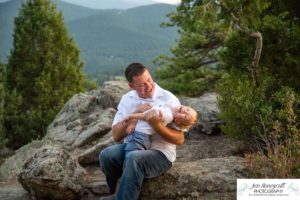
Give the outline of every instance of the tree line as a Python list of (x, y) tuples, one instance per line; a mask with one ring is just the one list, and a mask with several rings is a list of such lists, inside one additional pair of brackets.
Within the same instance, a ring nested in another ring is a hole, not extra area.
[(166, 26), (175, 26), (179, 27), (180, 38), (175, 46), (171, 49), (172, 56), (161, 55), (155, 62), (161, 67), (157, 70), (157, 76), (162, 86), (180, 95), (198, 96), (207, 91), (217, 91), (219, 95), (218, 103), (221, 110), (222, 131), (236, 139), (244, 141), (246, 148), (246, 156), (249, 162), (252, 177), (300, 177), (300, 125), (299, 121), (300, 113), (299, 101), (300, 87), (300, 20), (299, 16), (300, 7), (296, 0), (243, 0), (239, 1), (223, 0), (182, 0), (176, 11), (169, 14), (170, 22), (162, 24)]

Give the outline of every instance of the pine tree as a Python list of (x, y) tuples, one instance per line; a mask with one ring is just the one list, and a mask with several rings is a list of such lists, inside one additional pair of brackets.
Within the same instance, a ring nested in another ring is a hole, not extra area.
[(163, 55), (155, 61), (160, 67), (157, 71), (158, 82), (164, 87), (178, 94), (193, 96), (199, 96), (205, 91), (213, 89), (216, 81), (220, 78), (218, 59), (218, 52), (223, 43), (228, 31), (228, 25), (226, 21), (220, 20), (221, 16), (218, 6), (217, 1), (209, 1), (206, 6), (202, 4), (207, 1), (191, 0), (182, 0), (181, 4), (177, 7), (177, 11), (169, 15), (171, 22), (163, 25), (168, 26), (177, 26), (179, 29), (180, 37), (176, 46), (171, 49), (173, 56), (167, 56)]
[(86, 79), (83, 73), (83, 64), (80, 59), (80, 53), (73, 38), (68, 35), (61, 12), (57, 12), (56, 5), (48, 0), (29, 0), (22, 4), (19, 14), (14, 21), (13, 48), (10, 55), (7, 67), (7, 85), (8, 93), (6, 103), (6, 112), (5, 127), (8, 133), (8, 137), (11, 145), (18, 147), (34, 139), (42, 137), (45, 133), (47, 127), (56, 114), (62, 107), (65, 102), (73, 95), (83, 90)]
[[(245, 33), (250, 31), (260, 31), (264, 37), (264, 46), (260, 63), (260, 74), (264, 73), (268, 73), (278, 78), (280, 84), (288, 85), (300, 91), (300, 80), (297, 75), (300, 71), (299, 62), (299, 5), (296, 0), (277, 0), (275, 1), (269, 0), (235, 1), (225, 0), (182, 0), (181, 4), (177, 7), (177, 11), (169, 15), (171, 21), (168, 25), (179, 27), (180, 37), (177, 45), (171, 49), (173, 56), (162, 56), (157, 62), (161, 67), (157, 71), (159, 82), (167, 88), (177, 93), (195, 95), (199, 94), (204, 89), (212, 88), (219, 76), (213, 76), (212, 72), (207, 70), (207, 66), (211, 66), (228, 71), (234, 69), (242, 73), (246, 73), (250, 74), (250, 68), (256, 45), (255, 40)], [(214, 62), (218, 64), (210, 65)]]
[(5, 138), (5, 134), (3, 126), (4, 110), (4, 82), (5, 72), (5, 68), (4, 63), (3, 65), (0, 59), (0, 149), (4, 146), (5, 142), (4, 140)]

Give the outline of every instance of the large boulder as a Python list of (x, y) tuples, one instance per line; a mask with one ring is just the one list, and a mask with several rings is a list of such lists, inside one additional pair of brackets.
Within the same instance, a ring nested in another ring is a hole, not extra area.
[(115, 142), (112, 138), (112, 135), (111, 130), (109, 133), (102, 137), (102, 139), (96, 144), (89, 148), (83, 152), (78, 156), (78, 160), (80, 164), (85, 165), (96, 163), (100, 162), (99, 161), (99, 152), (101, 152), (104, 148), (112, 145), (116, 143)]
[(79, 94), (72, 97), (65, 105), (48, 128), (47, 133), (45, 140), (49, 140), (54, 141), (71, 150), (79, 146), (83, 146), (91, 141), (104, 135), (110, 131), (113, 117), (116, 112), (115, 108), (102, 108), (102, 106), (97, 104), (96, 97), (86, 94)]
[(26, 160), (32, 157), (32, 155), (42, 147), (47, 144), (45, 141), (41, 140), (36, 140), (22, 147), (16, 151), (14, 155), (8, 158), (1, 164), (0, 169), (0, 180), (14, 179), (20, 172)]
[(201, 132), (207, 134), (219, 133), (220, 131), (219, 126), (221, 123), (219, 116), (220, 110), (217, 105), (217, 100), (218, 96), (217, 93), (212, 92), (214, 93), (206, 93), (203, 95), (199, 97), (193, 98), (186, 97), (181, 99), (181, 103), (184, 105), (190, 106), (196, 110), (198, 114), (198, 118), (197, 125), (194, 127), (197, 129)]
[(22, 170), (19, 175), (19, 181), (26, 190), (31, 194), (33, 199), (59, 199), (70, 200), (79, 199), (83, 194), (84, 188), (86, 184), (84, 179), (85, 175), (85, 170), (78, 165), (76, 161), (74, 161), (68, 152), (62, 149), (51, 146), (45, 146), (38, 151), (29, 159), (25, 163)]
[(104, 83), (103, 88), (98, 94), (97, 99), (98, 104), (105, 108), (110, 107), (112, 107), (116, 109), (118, 104), (120, 101), (123, 94), (126, 94), (124, 93), (130, 90), (130, 89), (127, 82), (123, 81), (109, 81)]
[(221, 199), (220, 196), (230, 195), (230, 199), (234, 199), (236, 188), (236, 179), (245, 177), (245, 167), (243, 158), (231, 156), (232, 157), (218, 158), (210, 158), (189, 162), (176, 162), (172, 168), (164, 175), (154, 179), (150, 179), (146, 181), (143, 187), (141, 195), (141, 199), (145, 200), (164, 199), (195, 199), (199, 200), (210, 199)]

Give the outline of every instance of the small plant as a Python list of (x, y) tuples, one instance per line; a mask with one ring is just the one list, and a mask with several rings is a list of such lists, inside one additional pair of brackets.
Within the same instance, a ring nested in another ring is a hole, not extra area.
[(282, 90), (275, 94), (276, 99), (280, 102), (276, 102), (282, 105), (281, 109), (277, 109), (276, 116), (279, 119), (273, 122), (273, 129), (268, 136), (258, 138), (263, 142), (265, 148), (258, 146), (259, 151), (253, 154), (247, 154), (246, 157), (248, 161), (251, 173), (250, 176), (254, 177), (273, 178), (287, 178), (300, 177), (300, 133), (299, 124), (297, 120), (297, 116), (295, 112), (295, 106), (297, 102), (296, 96), (294, 92), (287, 88), (283, 88)]
[(276, 178), (293, 177), (300, 177), (300, 149), (299, 102), (299, 96), (290, 87), (282, 87), (278, 90), (274, 83), (271, 79), (265, 78), (259, 88), (252, 87), (250, 80), (245, 77), (225, 77), (219, 87), (219, 93), (222, 95), (219, 101), (219, 105), (222, 111), (221, 118), (224, 123), (221, 128), (226, 133), (235, 138), (243, 140), (248, 147), (249, 151), (246, 155), (249, 164), (250, 172), (250, 177)]

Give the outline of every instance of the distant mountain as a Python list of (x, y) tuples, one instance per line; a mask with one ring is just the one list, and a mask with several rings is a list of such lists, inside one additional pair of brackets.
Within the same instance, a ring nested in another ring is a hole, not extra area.
[(21, 2), (17, 0), (13, 0), (15, 1), (3, 2), (5, 3), (0, 3), (0, 52), (0, 60), (5, 61), (7, 56), (8, 56), (12, 45), (12, 41), (13, 25), (14, 27), (13, 21), (14, 17), (18, 14), (18, 9), (20, 6)]
[[(149, 65), (151, 69), (155, 68), (151, 61), (162, 53), (168, 54), (169, 49), (177, 37), (177, 31), (173, 28), (161, 28), (159, 23), (169, 20), (164, 16), (176, 8), (174, 5), (160, 4), (156, 4), (138, 7), (126, 10), (97, 10), (79, 6), (56, 0), (58, 9), (63, 11), (66, 25), (69, 30), (69, 34), (75, 38), (81, 51), (81, 56), (85, 64), (85, 71), (92, 77), (102, 81), (107, 79), (113, 75), (123, 74), (124, 66), (134, 61), (139, 61)], [(12, 45), (13, 17), (17, 15), (20, 4), (20, 0), (14, 0), (4, 3), (0, 3), (0, 58), (5, 62)]]
[(61, 0), (63, 1), (74, 4), (91, 8), (100, 9), (127, 9), (140, 6), (148, 5), (156, 3), (158, 3), (151, 0), (87, 0)]
[(165, 14), (172, 10), (173, 6), (162, 4), (156, 4), (150, 6), (140, 7), (123, 11), (118, 10), (112, 11), (104, 11), (96, 15), (81, 19), (72, 21), (67, 23), (71, 33), (73, 34), (81, 49), (81, 54), (86, 63), (86, 70), (89, 74), (93, 74), (99, 71), (100, 67), (102, 72), (115, 71), (115, 73), (122, 72), (125, 65), (133, 61), (139, 61), (143, 62), (153, 68), (151, 61), (156, 57), (162, 53), (168, 53), (171, 45), (175, 40), (177, 36), (177, 32), (173, 29), (169, 28), (164, 29), (159, 26), (162, 21), (166, 21)]
[[(9, 54), (12, 44), (13, 37), (12, 37), (14, 22), (14, 17), (18, 15), (19, 9), (21, 7), (22, 1), (20, 0), (11, 0), (6, 2), (0, 3), (0, 58), (5, 61)], [(99, 10), (96, 10), (75, 5), (63, 2), (64, 1), (55, 0), (53, 1), (57, 4), (58, 10), (63, 10), (63, 17), (64, 15), (65, 22), (90, 16), (99, 12)]]

